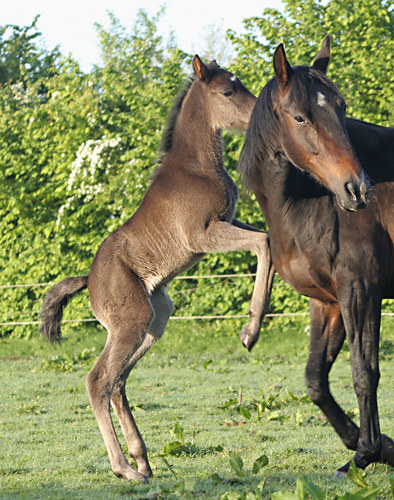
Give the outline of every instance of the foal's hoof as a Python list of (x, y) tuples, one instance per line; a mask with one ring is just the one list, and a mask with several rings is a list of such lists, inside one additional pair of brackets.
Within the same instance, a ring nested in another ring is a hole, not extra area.
[(121, 472), (114, 472), (117, 477), (123, 478), (128, 480), (135, 481), (143, 483), (149, 483), (149, 480), (147, 476), (137, 471), (131, 467), (126, 470), (124, 470)]
[(247, 333), (246, 327), (243, 327), (241, 330), (240, 338), (243, 346), (247, 348), (249, 352), (250, 352), (253, 347), (256, 343), (259, 337), (259, 334), (257, 334), (251, 335)]
[(127, 479), (147, 484), (149, 483), (149, 478), (145, 475), (133, 470), (133, 474), (129, 477), (125, 478)]

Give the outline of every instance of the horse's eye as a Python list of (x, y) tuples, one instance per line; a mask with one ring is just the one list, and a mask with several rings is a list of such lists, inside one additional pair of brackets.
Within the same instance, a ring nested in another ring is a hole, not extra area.
[(297, 123), (305, 123), (305, 121), (303, 117), (299, 115), (295, 116), (295, 119)]
[(225, 97), (230, 97), (235, 93), (232, 91), (224, 91), (223, 94)]

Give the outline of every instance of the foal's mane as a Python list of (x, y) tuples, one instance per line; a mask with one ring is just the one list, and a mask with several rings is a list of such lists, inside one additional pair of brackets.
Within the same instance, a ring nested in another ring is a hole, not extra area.
[[(161, 158), (170, 151), (173, 143), (173, 138), (176, 121), (186, 96), (196, 79), (195, 74), (186, 79), (181, 90), (175, 98), (167, 118), (166, 126), (163, 133), (161, 143), (159, 150), (160, 159)], [(210, 81), (219, 73), (226, 71), (217, 65), (216, 61), (213, 61), (208, 64), (204, 65), (205, 71), (204, 81)]]
[[(279, 148), (281, 131), (278, 119), (274, 109), (274, 103), (279, 85), (277, 79), (273, 78), (265, 85), (261, 91), (253, 111), (242, 150), (241, 157), (238, 168), (242, 176), (246, 188), (251, 189), (254, 177), (258, 167), (258, 163), (263, 161), (270, 156), (277, 153)], [(334, 83), (322, 72), (312, 67), (304, 66), (297, 66), (292, 68), (291, 85), (292, 85), (291, 98), (298, 101), (301, 105), (306, 105), (310, 97), (310, 88), (313, 83), (320, 83), (338, 94), (338, 90)]]
[(189, 77), (184, 83), (182, 89), (174, 99), (173, 103), (167, 118), (166, 126), (163, 133), (161, 143), (159, 150), (160, 157), (162, 157), (169, 152), (172, 146), (174, 130), (176, 121), (184, 100), (192, 85), (195, 80), (195, 77)]

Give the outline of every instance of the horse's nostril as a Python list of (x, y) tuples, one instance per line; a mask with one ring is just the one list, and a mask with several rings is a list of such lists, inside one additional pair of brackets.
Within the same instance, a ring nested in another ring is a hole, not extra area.
[(357, 197), (355, 187), (353, 183), (351, 182), (349, 182), (345, 184), (345, 190), (346, 192), (353, 201), (357, 201), (358, 198)]

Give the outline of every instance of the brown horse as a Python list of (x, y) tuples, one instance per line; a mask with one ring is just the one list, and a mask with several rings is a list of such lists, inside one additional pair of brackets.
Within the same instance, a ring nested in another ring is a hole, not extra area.
[[(249, 313), (250, 321), (240, 334), (244, 345), (250, 349), (257, 339), (264, 312), (268, 306), (274, 271), (271, 262), (268, 235), (233, 219), (239, 190), (224, 169), (221, 130), (227, 128), (246, 130), (256, 99), (235, 75), (219, 67), (214, 60), (207, 66), (195, 55), (193, 62), (195, 75), (176, 102), (166, 131), (163, 137), (161, 162), (138, 210), (126, 223), (107, 237), (99, 248), (88, 276), (65, 279), (49, 291), (44, 299), (41, 332), (52, 341), (61, 340), (60, 325), (63, 308), (72, 296), (87, 287), (94, 315), (108, 331), (107, 343), (97, 363), (88, 376), (87, 389), (107, 449), (114, 474), (127, 479), (145, 481), (152, 474), (145, 445), (132, 416), (125, 392), (125, 384), (131, 370), (137, 362), (162, 335), (172, 310), (172, 303), (166, 292), (167, 285), (176, 276), (199, 261), (206, 253), (248, 250), (256, 253), (258, 260), (257, 275)], [(129, 453), (137, 464), (138, 472), (131, 467), (122, 451), (115, 432), (110, 412), (111, 402), (115, 410), (127, 442)]]
[[(281, 44), (274, 54), (275, 77), (263, 88), (255, 106), (247, 133), (239, 168), (247, 185), (254, 190), (269, 227), (272, 257), (276, 270), (294, 289), (310, 298), (311, 331), (309, 357), (306, 370), (306, 382), (311, 399), (321, 408), (346, 446), (356, 452), (353, 459), (357, 467), (364, 468), (372, 462), (384, 462), (394, 465), (393, 441), (381, 433), (378, 419), (377, 390), (379, 378), (379, 336), (382, 298), (394, 298), (394, 130), (350, 119), (345, 120), (345, 103), (325, 73), (330, 57), (329, 37), (326, 37), (312, 67), (291, 67)], [(349, 418), (334, 400), (329, 389), (328, 375), (347, 335), (349, 341), (354, 388), (358, 398), (360, 414), (360, 428)], [(346, 473), (350, 462), (339, 470)]]

